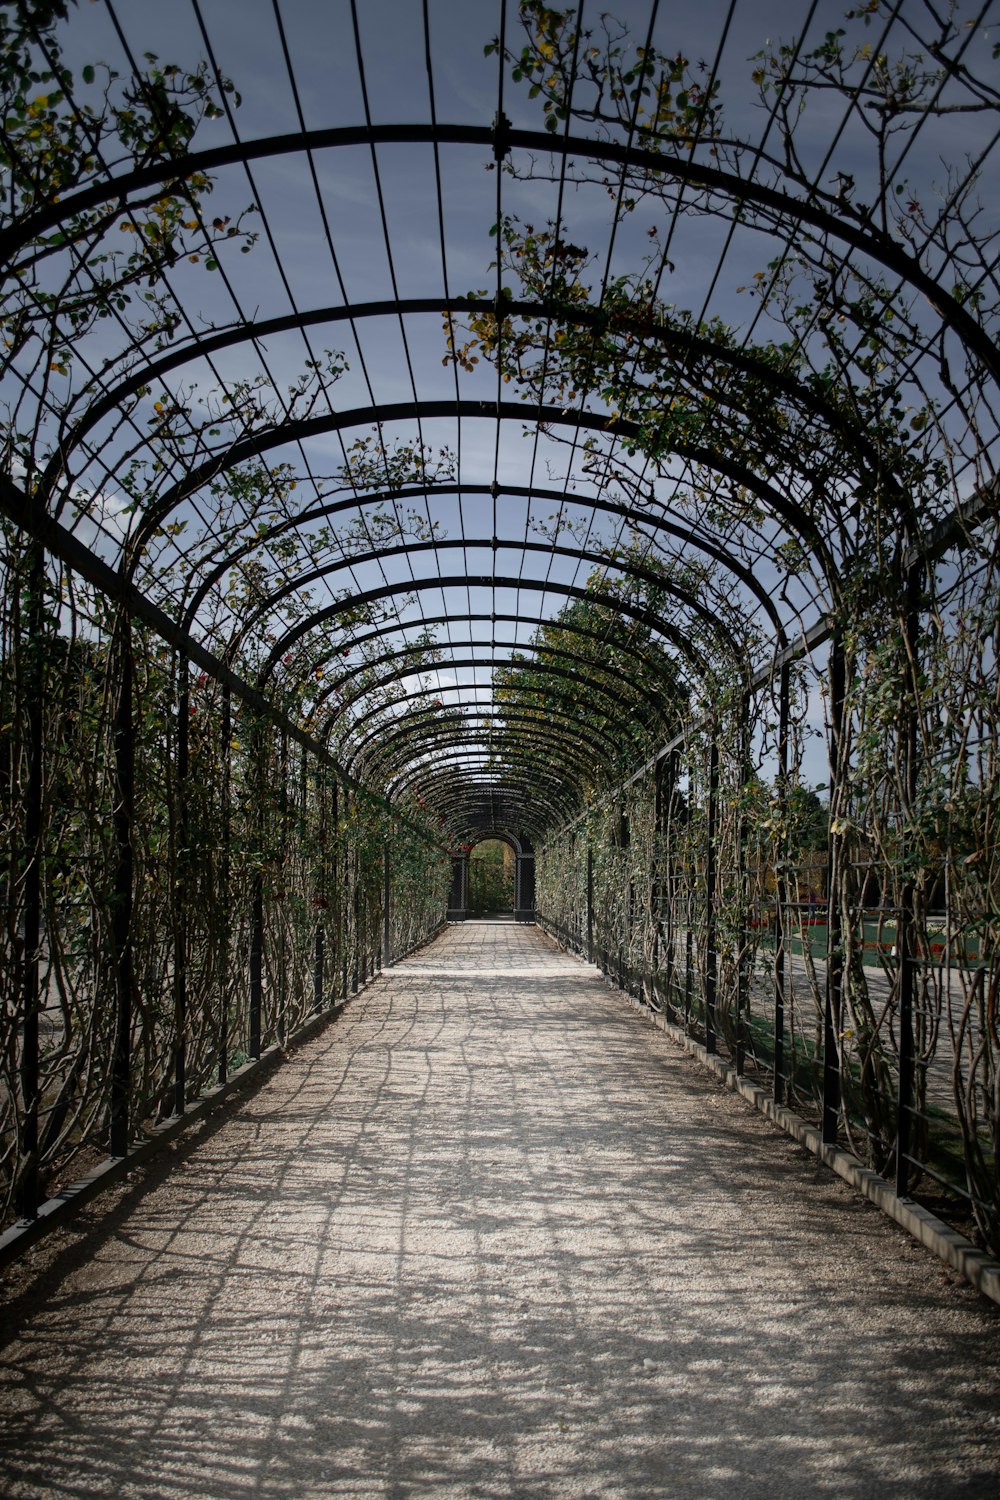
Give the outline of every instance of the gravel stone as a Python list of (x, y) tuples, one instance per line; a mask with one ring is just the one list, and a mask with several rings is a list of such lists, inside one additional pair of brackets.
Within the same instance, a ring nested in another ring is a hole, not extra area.
[(7, 1283), (0, 1389), (0, 1493), (8, 1500), (75, 1495), (171, 1500), (483, 1497), (816, 1499), (993, 1500), (1000, 1492), (1000, 1317), (996, 1309), (707, 1074), (582, 965), (527, 926), (468, 921), (386, 973), (257, 1090), (208, 1122), (33, 1253)]

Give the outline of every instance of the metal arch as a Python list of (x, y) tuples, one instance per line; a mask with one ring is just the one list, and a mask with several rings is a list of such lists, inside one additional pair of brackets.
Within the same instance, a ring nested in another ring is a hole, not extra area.
[[(442, 297), (354, 303), (336, 307), (326, 307), (234, 326), (204, 338), (193, 339), (127, 377), (87, 409), (46, 466), (41, 492), (51, 492), (65, 466), (65, 459), (96, 425), (142, 388), (191, 362), (244, 343), (319, 325), (381, 317), (491, 311), (490, 303), (471, 297)], [(503, 317), (538, 318), (600, 330), (634, 332), (649, 341), (705, 357), (764, 383), (823, 421), (863, 458), (875, 477), (886, 473), (874, 448), (867, 440), (864, 431), (848, 419), (841, 409), (818, 394), (808, 384), (761, 361), (743, 349), (718, 346), (692, 329), (682, 329), (624, 313), (604, 314), (598, 309), (559, 304), (553, 300), (534, 301), (511, 299), (503, 304)], [(905, 493), (894, 483), (891, 488), (899, 501), (906, 501)]]
[(415, 797), (427, 808), (428, 800), (436, 805), (431, 810), (440, 818), (462, 808), (464, 816), (478, 812), (485, 800), (493, 807), (508, 807), (512, 820), (525, 818), (525, 810), (520, 798), (527, 797), (532, 805), (543, 807), (546, 817), (550, 812), (562, 817), (573, 801), (567, 797), (564, 783), (529, 781), (523, 776), (517, 776), (503, 785), (487, 777), (479, 767), (445, 766), (399, 790)]
[[(530, 824), (520, 821), (522, 810), (497, 805), (498, 799), (491, 799), (484, 792), (482, 805), (490, 808), (488, 822), (481, 811), (473, 811), (456, 804), (449, 815), (452, 820), (454, 843), (469, 842), (481, 837), (488, 837), (501, 831), (516, 828), (520, 837), (533, 846), (544, 836), (544, 823), (535, 822)], [(545, 802), (543, 806), (546, 815), (556, 825), (567, 817), (566, 808)]]
[[(306, 510), (271, 529), (262, 537), (254, 537), (232, 551), (209, 572), (194, 594), (184, 617), (185, 628), (191, 628), (199, 608), (210, 590), (239, 559), (252, 553), (256, 547), (273, 541), (287, 532), (339, 513), (381, 503), (387, 498), (402, 500), (447, 495), (492, 495), (492, 485), (448, 483), (434, 486), (409, 486), (361, 498), (352, 492), (351, 498)], [(784, 628), (769, 593), (760, 585), (752, 571), (708, 537), (653, 512), (647, 512), (598, 497), (574, 497), (574, 503), (664, 532), (704, 553), (736, 576), (752, 593), (767, 614), (780, 647), (786, 643)], [(548, 500), (557, 503), (566, 501), (565, 492), (536, 486), (503, 485), (499, 493), (518, 498)]]
[[(461, 588), (469, 585), (535, 592), (546, 592), (586, 601), (594, 599), (585, 589), (575, 585), (512, 578), (504, 576), (463, 574), (408, 581), (405, 593), (419, 593), (426, 589)], [(295, 625), (276, 643), (259, 673), (258, 681), (262, 691), (278, 662), (310, 630), (318, 628), (348, 609), (377, 602), (398, 592), (396, 586), (391, 585), (353, 596), (350, 602), (338, 601)], [(707, 671), (707, 663), (697, 648), (672, 622), (662, 620), (651, 613), (615, 600), (613, 612), (636, 621), (673, 644), (687, 661), (702, 672)], [(493, 612), (469, 619), (493, 620)], [(406, 624), (395, 621), (391, 629), (406, 629)], [(524, 623), (546, 624), (542, 619), (531, 621), (525, 616)], [(424, 628), (424, 620), (414, 621), (414, 628)]]
[[(381, 547), (368, 552), (355, 554), (349, 559), (315, 568), (299, 575), (271, 594), (248, 619), (233, 640), (236, 644), (265, 619), (267, 610), (312, 583), (334, 579), (341, 568), (354, 568), (367, 562), (398, 556), (412, 556), (430, 552), (490, 550), (491, 542), (480, 543), (464, 538), (454, 537)], [(565, 557), (602, 566), (626, 578), (634, 578), (659, 588), (685, 605), (708, 626), (719, 633), (724, 643), (737, 653), (737, 646), (718, 614), (701, 603), (694, 595), (671, 580), (662, 578), (652, 570), (635, 564), (626, 564), (600, 551), (525, 541), (508, 544), (499, 542), (494, 550)], [(409, 582), (400, 582), (396, 591), (404, 594), (411, 591)], [(612, 600), (601, 595), (600, 601), (614, 608)]]
[[(567, 714), (550, 709), (546, 710), (549, 719), (557, 716), (563, 723), (555, 726), (524, 711), (506, 716), (495, 732), (504, 741), (491, 749), (484, 745), (471, 726), (441, 725), (436, 731), (433, 724), (414, 725), (408, 715), (395, 733), (389, 733), (366, 760), (358, 750), (351, 758), (352, 767), (362, 765), (366, 774), (393, 776), (400, 773), (418, 756), (439, 745), (461, 749), (471, 754), (509, 753), (510, 749), (521, 750), (523, 742), (542, 741), (558, 752), (575, 771), (583, 768), (565, 748), (584, 747), (599, 759), (611, 758), (612, 745), (604, 731), (593, 726), (581, 726)], [(512, 735), (508, 727), (513, 722), (539, 732), (518, 737)]]
[(27, 496), (8, 478), (0, 473), (0, 511), (10, 519), (22, 534), (40, 543), (49, 554), (98, 589), (106, 599), (116, 602), (188, 661), (208, 673), (222, 687), (226, 688), (255, 715), (271, 724), (317, 758), (317, 763), (358, 797), (389, 812), (423, 842), (434, 843), (425, 831), (387, 804), (386, 799), (350, 776), (325, 747), (276, 704), (237, 674), (226, 661), (189, 634), (135, 586), (131, 584), (50, 516), (40, 513)]
[[(652, 158), (656, 165), (649, 168), (652, 171), (657, 171), (669, 174), (672, 170), (675, 176), (684, 176), (676, 171), (669, 158), (665, 161), (657, 152), (649, 152), (648, 155)], [(742, 191), (739, 196), (733, 190), (733, 196), (749, 197), (752, 202), (753, 192), (758, 191), (756, 184), (747, 185), (742, 183), (740, 179), (735, 179), (739, 184)], [(589, 143), (585, 143), (587, 154), (592, 155), (596, 154), (602, 149), (599, 143)], [(830, 225), (830, 233), (840, 233), (843, 238), (843, 225), (838, 221)], [(806, 217), (805, 210), (813, 207), (808, 203), (799, 207), (798, 216), (799, 219)], [(246, 148), (240, 147), (234, 160), (246, 160)], [(553, 142), (551, 138), (546, 136), (541, 136), (541, 139), (547, 143), (547, 149), (551, 151), (553, 148)], [(504, 136), (505, 143), (512, 143), (514, 138), (515, 132), (506, 133), (505, 131)], [(634, 154), (625, 148), (623, 159), (632, 159)], [(436, 129), (430, 138), (436, 141), (439, 139), (439, 133)], [(713, 187), (708, 190), (723, 192), (723, 187)], [(297, 135), (291, 139), (298, 140), (301, 145), (302, 136)], [(992, 364), (989, 368), (996, 374), (996, 366)], [(932, 285), (936, 287), (936, 283), (933, 282), (932, 278), (928, 278)], [(500, 313), (504, 314), (507, 308), (502, 308)], [(974, 323), (972, 325), (974, 329), (978, 329), (978, 325)], [(782, 226), (780, 224), (777, 230), (780, 234)], [(563, 146), (565, 142), (559, 142), (558, 145)], [(365, 135), (369, 135), (372, 133), (368, 130)], [(949, 325), (954, 327), (954, 322)], [(794, 220), (790, 220), (786, 222), (794, 222)], [(778, 209), (774, 209), (776, 214)], [(914, 284), (911, 279), (910, 284)], [(787, 195), (780, 195), (784, 197)]]
[[(450, 816), (456, 804), (451, 795), (462, 802), (474, 778), (478, 793), (470, 793), (466, 801), (470, 816), (476, 812), (475, 795), (486, 794), (493, 802), (502, 797), (516, 813), (514, 820), (526, 825), (532, 821), (532, 807), (539, 805), (543, 795), (561, 817), (582, 805), (583, 792), (571, 774), (557, 775), (547, 769), (545, 743), (540, 741), (525, 747), (517, 771), (509, 770), (502, 779), (490, 780), (484, 775), (487, 768), (459, 759), (456, 753), (442, 754), (439, 771), (433, 778), (421, 777), (419, 771), (410, 779), (402, 770), (386, 784), (386, 796), (392, 805), (398, 805), (407, 795), (411, 786), (420, 788), (416, 795), (425, 807)], [(594, 784), (598, 781), (591, 768), (586, 768), (577, 773)]]
[[(500, 710), (492, 699), (477, 697), (462, 707), (477, 711), (495, 709), (486, 725), (474, 726), (456, 704), (451, 720), (441, 719), (433, 706), (417, 708), (388, 716), (373, 724), (363, 740), (352, 748), (349, 765), (361, 761), (371, 746), (377, 742), (368, 764), (373, 764), (396, 743), (426, 732), (426, 739), (419, 739), (412, 754), (423, 754), (421, 747), (426, 742), (451, 737), (456, 743), (463, 742), (474, 752), (490, 753), (483, 739), (491, 736), (495, 743), (506, 734), (505, 724), (513, 719), (550, 730), (553, 743), (561, 742), (566, 732), (575, 731), (575, 737), (599, 755), (609, 753), (610, 746), (604, 730), (592, 724), (580, 724), (570, 711), (573, 702), (554, 690), (558, 710), (545, 709), (546, 715), (558, 717), (566, 727), (565, 731), (529, 709), (515, 705), (511, 712)], [(325, 743), (334, 724), (332, 719), (322, 738)], [(469, 684), (470, 689), (479, 693), (479, 685)], [(562, 678), (564, 674), (556, 672), (550, 675)]]
[[(565, 759), (571, 769), (578, 770), (583, 768), (573, 754), (579, 748), (585, 749), (600, 758), (607, 756), (606, 738), (603, 731), (578, 726), (566, 713), (547, 710), (548, 720), (556, 717), (561, 721), (559, 725), (548, 724), (527, 712), (517, 712), (505, 719), (498, 743), (491, 748), (476, 738), (472, 732), (449, 732), (444, 725), (436, 732), (432, 726), (401, 726), (399, 733), (389, 736), (364, 763), (366, 772), (396, 776), (415, 760), (410, 746), (404, 742), (411, 737), (406, 730), (430, 727), (431, 732), (416, 741), (416, 755), (423, 755), (438, 745), (475, 754), (507, 754), (509, 745), (515, 741), (514, 748), (519, 751), (524, 743), (552, 745), (561, 754), (568, 747)], [(526, 726), (523, 740), (510, 727), (511, 723)], [(461, 726), (451, 725), (450, 731), (461, 730)]]
[[(324, 689), (314, 702), (309, 718), (310, 723), (315, 724), (319, 714), (341, 690), (345, 682), (352, 680), (372, 667), (398, 660), (404, 655), (411, 654), (418, 655), (423, 647), (411, 646), (396, 652), (388, 652), (373, 661), (363, 662), (338, 679), (324, 680)], [(624, 653), (658, 675), (662, 675), (664, 686), (676, 691), (678, 684), (668, 680), (662, 672), (662, 664), (652, 661), (634, 650)], [(568, 660), (579, 661), (582, 665), (603, 670), (598, 663), (576, 656), (562, 648), (552, 647), (552, 654)], [(507, 666), (511, 664), (511, 658), (494, 659), (489, 661), (476, 657), (474, 665), (498, 665)], [(433, 663), (422, 669), (414, 669), (430, 672), (446, 669), (455, 662), (448, 661), (443, 663)], [(592, 631), (583, 632), (587, 637), (603, 642), (604, 638)], [(339, 714), (345, 705), (337, 702), (332, 711)], [(485, 646), (491, 643), (471, 641), (467, 643), (474, 648), (479, 645)], [(687, 694), (687, 685), (679, 671), (682, 689)], [(365, 694), (359, 694), (350, 700), (351, 704), (359, 701)], [(462, 643), (454, 643), (452, 649), (458, 649)], [(319, 731), (325, 736), (331, 731), (327, 729)], [(526, 657), (525, 664), (531, 666), (531, 659)], [(475, 620), (479, 617), (464, 617)], [(526, 646), (524, 650), (535, 649)], [(360, 721), (354, 720), (354, 726)], [(676, 662), (676, 658), (669, 659)]]
[[(430, 648), (414, 644), (410, 644), (367, 659), (336, 677), (324, 678), (323, 692), (316, 700), (317, 707), (342, 690), (343, 686), (367, 670), (409, 654), (416, 655)], [(666, 677), (662, 660), (647, 655), (631, 642), (614, 641), (614, 649), (640, 664), (653, 675)], [(423, 630), (438, 625), (483, 623), (483, 616), (471, 614), (424, 616), (413, 625)], [(409, 627), (394, 621), (364, 635), (351, 637), (350, 650), (356, 649), (393, 632), (403, 631)], [(546, 650), (555, 655), (581, 661), (599, 668), (600, 664), (575, 655), (558, 646), (511, 643), (512, 650), (519, 652)], [(603, 646), (608, 644), (607, 637), (596, 631), (572, 624), (559, 622), (557, 628), (566, 634), (596, 641)], [(534, 617), (492, 613), (490, 618), (493, 623), (539, 624)], [(451, 648), (495, 646), (495, 642), (470, 640), (451, 643)], [(447, 670), (448, 664), (446, 660), (430, 663), (422, 671)], [(313, 659), (315, 665), (321, 665), (326, 673), (328, 663), (335, 658), (331, 655)], [(670, 661), (680, 670), (678, 658), (670, 657)]]
[[(454, 819), (456, 830), (469, 835), (487, 836), (502, 829), (506, 830), (534, 851), (534, 844), (546, 825), (537, 819), (524, 821), (524, 806), (511, 802), (485, 785), (473, 783), (473, 800), (465, 805), (458, 801), (449, 802), (449, 815)], [(545, 817), (558, 818), (563, 815), (562, 805), (541, 797), (536, 800)]]
[(446, 124), (370, 125), (295, 132), (185, 154), (100, 180), (43, 207), (0, 234), (0, 261), (12, 261), (18, 250), (68, 218), (105, 203), (115, 203), (115, 215), (124, 209), (129, 193), (167, 181), (180, 189), (188, 177), (269, 157), (329, 150), (339, 146), (408, 144), (473, 145), (506, 152), (512, 149), (569, 157), (574, 155), (636, 168), (767, 210), (791, 227), (801, 222), (832, 236), (885, 267), (922, 292), (944, 323), (951, 327), (994, 379), (1000, 381), (1000, 350), (956, 298), (947, 293), (919, 263), (896, 243), (821, 205), (686, 157), (666, 155), (652, 149), (571, 135), (517, 129), (501, 119), (493, 129)]
[(450, 816), (458, 805), (469, 811), (462, 814), (468, 817), (481, 806), (481, 800), (504, 801), (516, 810), (516, 815), (523, 825), (534, 827), (529, 809), (544, 803), (547, 811), (564, 818), (579, 806), (579, 799), (571, 795), (564, 780), (548, 774), (513, 774), (503, 783), (487, 779), (482, 768), (458, 763), (452, 757), (442, 763), (428, 776), (420, 777), (416, 771), (409, 777), (402, 776), (387, 789), (387, 799), (396, 804), (413, 787), (415, 796), (423, 800), (424, 805), (440, 805), (440, 816)]
[[(485, 798), (510, 801), (514, 795), (523, 793), (526, 800), (523, 810), (518, 804), (517, 815), (526, 827), (536, 828), (527, 808), (544, 804), (554, 815), (565, 818), (578, 808), (579, 801), (568, 794), (564, 781), (549, 776), (536, 774), (529, 779), (523, 775), (513, 774), (502, 784), (481, 779), (482, 768), (452, 764), (454, 757), (448, 757), (418, 783), (418, 793), (426, 803), (434, 802), (437, 788), (443, 783), (445, 791), (453, 789), (456, 797), (467, 790), (469, 808), (479, 805), (478, 799)], [(387, 800), (396, 802), (417, 779), (418, 767), (408, 779), (401, 777), (387, 789)], [(537, 828), (544, 829), (545, 822), (538, 822)]]
[(431, 762), (412, 759), (392, 773), (386, 784), (386, 797), (391, 800), (412, 785), (423, 795), (436, 779), (446, 775), (461, 780), (470, 776), (478, 776), (493, 787), (496, 795), (508, 793), (512, 787), (530, 789), (542, 785), (568, 792), (566, 776), (553, 766), (544, 752), (548, 742), (540, 732), (531, 747), (533, 758), (529, 772), (522, 756), (516, 767), (506, 768), (494, 778), (492, 762), (502, 751), (483, 747), (448, 745), (436, 754)]
[(515, 833), (509, 831), (486, 830), (471, 844), (474, 849), (479, 843), (491, 840), (502, 842), (519, 857), (534, 857), (534, 852), (532, 848), (525, 849), (523, 845), (524, 841)]
[[(388, 714), (376, 720), (359, 743), (351, 744), (346, 763), (350, 768), (362, 762), (370, 745), (381, 736), (385, 736), (375, 753), (375, 758), (392, 743), (428, 730), (426, 741), (450, 734), (457, 741), (461, 738), (472, 739), (474, 734), (494, 735), (503, 731), (505, 725), (516, 719), (532, 723), (533, 717), (529, 710), (508, 711), (497, 707), (491, 699), (477, 698), (467, 703), (454, 706), (452, 720), (441, 720), (434, 708), (409, 708), (398, 714)], [(564, 722), (569, 732), (570, 726), (577, 727), (580, 739), (586, 738), (584, 729), (565, 706), (573, 702), (554, 687), (551, 696), (560, 709), (546, 707), (546, 712)], [(459, 722), (465, 710), (478, 710), (481, 717), (489, 717), (490, 723), (474, 731), (472, 725)], [(594, 749), (607, 754), (611, 746), (604, 743), (604, 731), (590, 725), (590, 732), (599, 736), (602, 742), (594, 745)], [(351, 731), (359, 724), (374, 720), (381, 709), (376, 709), (347, 727), (349, 741)], [(554, 669), (549, 675), (565, 680), (569, 675)], [(323, 731), (324, 743), (336, 722), (331, 720), (328, 729)], [(440, 734), (434, 732), (434, 720), (440, 725)], [(610, 701), (614, 701), (609, 691), (601, 696)], [(493, 707), (494, 713), (486, 715), (483, 711)], [(413, 696), (408, 702), (417, 702), (417, 694)], [(478, 690), (477, 685), (470, 683), (469, 688)], [(587, 680), (571, 677), (574, 682)]]
[[(409, 714), (395, 726), (386, 726), (391, 730), (364, 760), (360, 753), (351, 757), (351, 765), (362, 765), (366, 775), (401, 775), (407, 766), (439, 747), (455, 748), (471, 755), (509, 753), (512, 747), (520, 748), (508, 728), (499, 724), (493, 730), (492, 748), (472, 727), (458, 724), (413, 723)], [(573, 719), (563, 711), (550, 712), (549, 718), (559, 717), (559, 724), (547, 723), (523, 711), (509, 716), (511, 721), (537, 727), (539, 739), (544, 726), (544, 741), (557, 751), (566, 744), (587, 750), (599, 760), (608, 758), (612, 747), (604, 730), (581, 723), (573, 733)]]
[[(426, 589), (464, 588), (468, 586), (546, 593), (584, 600), (592, 600), (594, 596), (579, 586), (549, 581), (513, 578), (497, 575), (459, 574), (409, 581), (403, 592), (418, 593)], [(614, 612), (636, 620), (675, 645), (701, 673), (708, 672), (707, 663), (698, 648), (672, 624), (625, 601), (615, 600)], [(315, 628), (345, 611), (377, 602), (401, 592), (397, 585), (388, 585), (353, 596), (349, 601), (338, 602), (319, 612), (295, 636), (296, 641), (307, 629)], [(279, 656), (260, 670), (259, 682), (265, 684)]]
[[(610, 437), (639, 438), (641, 425), (621, 419), (612, 420), (599, 413), (570, 413), (559, 407), (534, 405), (529, 409), (517, 402), (453, 399), (390, 403), (281, 423), (240, 441), (189, 472), (184, 480), (170, 487), (151, 508), (128, 542), (131, 558), (122, 564), (130, 577), (147, 543), (173, 510), (202, 487), (245, 460), (256, 457), (276, 447), (356, 426), (382, 425), (394, 421), (424, 421), (439, 417), (452, 419), (479, 418), (494, 422), (505, 419), (547, 427), (564, 427), (594, 431)], [(758, 497), (811, 549), (828, 577), (835, 578), (835, 566), (821, 535), (805, 510), (782, 494), (752, 470), (699, 445), (672, 440), (668, 451), (712, 470)]]
[[(621, 701), (610, 688), (596, 685), (589, 677), (557, 666), (528, 660), (516, 661), (509, 658), (495, 656), (487, 658), (467, 657), (450, 657), (446, 668), (480, 667), (494, 669), (498, 667), (539, 672), (578, 684), (616, 703)], [(414, 674), (413, 665), (406, 665), (384, 675), (338, 706), (345, 716), (355, 704), (393, 682), (400, 681)], [(384, 710), (386, 704), (377, 704), (350, 722), (349, 729), (359, 727)], [(658, 702), (654, 695), (632, 686), (655, 712)], [(432, 696), (437, 690), (423, 689), (405, 696), (410, 699)], [(600, 670), (598, 663), (586, 663), (596, 670)]]
[[(449, 815), (453, 821), (455, 843), (461, 843), (496, 834), (502, 830), (517, 829), (520, 837), (533, 846), (544, 836), (545, 823), (537, 822), (527, 823), (522, 820), (522, 809), (498, 805), (498, 798), (491, 799), (484, 793), (482, 802), (476, 812), (456, 804)], [(567, 817), (566, 808), (545, 802), (540, 804), (544, 807), (545, 814), (556, 825)], [(489, 807), (488, 821), (482, 811), (482, 807)]]
[[(404, 720), (411, 724), (418, 718), (427, 715), (436, 717), (436, 709), (432, 708), (406, 709), (402, 715), (390, 714), (377, 720), (361, 740), (354, 743), (354, 731), (383, 712), (388, 705), (379, 705), (345, 726), (351, 742), (351, 750), (347, 762), (349, 767), (364, 756), (367, 746), (385, 730)], [(498, 725), (502, 722), (509, 722), (512, 717), (511, 709), (496, 703), (495, 698), (477, 698), (448, 706), (462, 715), (473, 709), (477, 711), (494, 710), (491, 720)], [(643, 698), (660, 718), (665, 718), (663, 707), (664, 700), (644, 693)], [(479, 691), (478, 684), (470, 683), (448, 691)], [(577, 722), (571, 714), (561, 712), (557, 715), (571, 723)], [(572, 681), (584, 681), (585, 685), (590, 686), (590, 679), (573, 674)], [(327, 738), (335, 721), (331, 719), (329, 728), (322, 730), (323, 736)], [(554, 693), (554, 701), (560, 703), (566, 701), (561, 694)], [(420, 695), (412, 694), (403, 702), (415, 702)], [(548, 706), (546, 711), (555, 714), (556, 710)], [(562, 677), (568, 675), (557, 671), (554, 675)], [(602, 696), (612, 696), (605, 690)], [(456, 723), (452, 726), (458, 729), (462, 727)]]

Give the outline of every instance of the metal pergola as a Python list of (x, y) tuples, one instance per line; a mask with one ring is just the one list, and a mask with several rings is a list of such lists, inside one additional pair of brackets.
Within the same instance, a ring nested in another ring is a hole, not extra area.
[[(135, 640), (162, 642), (176, 672), (178, 780), (192, 777), (186, 728), (200, 673), (272, 740), (328, 769), (341, 793), (454, 854), (460, 899), (462, 851), (488, 835), (513, 841), (523, 864), (523, 912), (535, 907), (527, 872), (534, 853), (622, 780), (620, 726), (635, 722), (640, 764), (663, 766), (726, 692), (773, 695), (786, 729), (794, 664), (818, 660), (833, 723), (843, 708), (843, 645), (861, 589), (877, 574), (911, 579), (914, 646), (930, 576), (994, 523), (998, 377), (996, 237), (978, 204), (996, 200), (998, 100), (989, 3), (944, 16), (915, 0), (866, 5), (849, 24), (823, 0), (779, 6), (772, 43), (753, 4), (718, 3), (683, 21), (656, 0), (626, 0), (621, 30), (583, 2), (570, 9), (434, 0), (319, 8), (298, 0), (185, 0), (171, 8), (103, 2), (96, 7), (11, 6), (7, 42), (34, 60), (39, 97), (4, 131), (7, 459), (0, 487), (10, 570), (62, 594), (56, 629), (115, 644), (118, 775), (128, 781)], [(44, 724), (26, 715), (24, 793), (41, 807)], [(124, 1153), (128, 1014), (119, 1015), (116, 1149)], [(23, 943), (37, 950), (42, 894), (28, 882)], [(116, 875), (123, 950), (134, 875), (123, 858)], [(128, 791), (117, 802), (119, 849), (129, 845)], [(58, 169), (32, 149), (32, 128), (48, 136)], [(788, 734), (775, 752), (776, 774), (789, 777)], [(39, 810), (27, 814), (26, 845), (39, 838)], [(45, 634), (26, 606), (24, 639)], [(832, 1084), (824, 1130), (836, 1132)]]

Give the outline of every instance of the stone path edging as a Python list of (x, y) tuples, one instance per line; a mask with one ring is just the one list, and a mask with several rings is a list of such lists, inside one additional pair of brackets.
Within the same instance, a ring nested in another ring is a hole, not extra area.
[(865, 1166), (851, 1154), (822, 1141), (821, 1132), (785, 1106), (779, 1105), (763, 1090), (738, 1073), (720, 1057), (710, 1053), (680, 1027), (616, 986), (611, 986), (633, 1007), (718, 1077), (730, 1089), (740, 1095), (859, 1192), (972, 1284), (979, 1292), (1000, 1306), (1000, 1264), (959, 1232), (915, 1202), (898, 1198), (886, 1179)]

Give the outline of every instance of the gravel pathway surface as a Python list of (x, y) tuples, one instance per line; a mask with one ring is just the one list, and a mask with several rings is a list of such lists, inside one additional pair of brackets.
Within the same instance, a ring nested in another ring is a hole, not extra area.
[(0, 1493), (8, 1500), (40, 1496), (193, 1497), (705, 1497), (976, 1497), (1000, 1496), (1000, 1317), (998, 1311), (721, 1086), (603, 985), (595, 971), (560, 953), (531, 927), (469, 921), (383, 976), (249, 1097), (196, 1132), (162, 1161), (92, 1208), (9, 1284), (0, 1389)]

